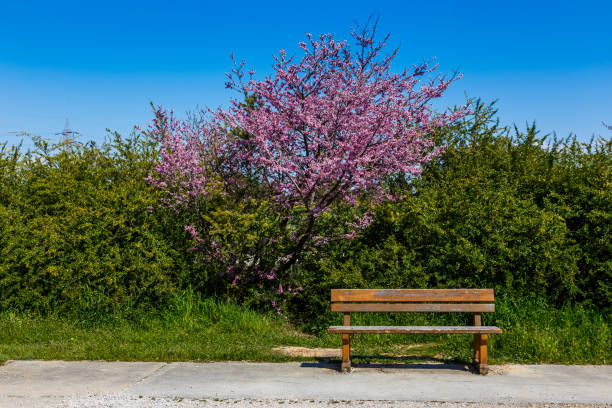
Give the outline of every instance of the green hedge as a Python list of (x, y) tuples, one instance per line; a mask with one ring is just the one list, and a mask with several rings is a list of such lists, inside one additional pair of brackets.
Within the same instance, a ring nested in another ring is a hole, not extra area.
[(138, 137), (124, 140), (116, 135), (101, 147), (74, 143), (52, 146), (37, 139), (37, 149), (27, 154), (19, 154), (18, 150), (5, 147), (0, 155), (1, 181), (0, 186), (0, 304), (2, 308), (49, 310), (79, 310), (106, 311), (127, 303), (158, 304), (182, 286), (199, 279), (194, 276), (189, 247), (178, 215), (160, 209), (150, 214), (148, 208), (157, 204), (158, 197), (143, 181), (156, 154), (153, 144)]
[(404, 180), (393, 180), (393, 185), (406, 191), (406, 199), (378, 207), (375, 223), (357, 240), (337, 243), (312, 256), (304, 263), (302, 274), (307, 291), (293, 309), (311, 326), (324, 328), (332, 317), (325, 312), (330, 287), (406, 287), (411, 288), (444, 287), (494, 287), (497, 295), (508, 298), (537, 297), (559, 307), (567, 303), (579, 303), (609, 311), (612, 299), (612, 145), (611, 139), (580, 143), (573, 138), (549, 141), (538, 135), (534, 124), (523, 132), (499, 126), (495, 107), (478, 102), (471, 117), (437, 135), (438, 143), (446, 145), (444, 154), (428, 166), (420, 180), (413, 180), (411, 186)]
[[(291, 272), (304, 291), (287, 302), (291, 318), (321, 328), (331, 318), (328, 309), (330, 287), (494, 287), (498, 296), (509, 298), (537, 297), (559, 306), (571, 302), (608, 310), (612, 297), (612, 191), (611, 186), (612, 142), (604, 139), (581, 145), (574, 139), (548, 141), (538, 135), (534, 125), (523, 131), (498, 126), (494, 105), (475, 104), (475, 114), (436, 135), (438, 143), (446, 145), (444, 154), (429, 165), (419, 180), (389, 179), (390, 188), (401, 189), (406, 196), (403, 200), (378, 206), (375, 221), (357, 240), (335, 242), (304, 255)], [(36, 151), (26, 154), (5, 145), (0, 151), (0, 309), (104, 312), (126, 306), (160, 307), (171, 295), (189, 287), (200, 293), (226, 298), (242, 294), (241, 302), (265, 305), (252, 289), (237, 291), (218, 273), (225, 268), (190, 251), (194, 243), (184, 230), (185, 216), (157, 206), (160, 196), (143, 181), (157, 155), (157, 146), (148, 139), (135, 136), (124, 139), (115, 134), (103, 145), (66, 143), (53, 147), (38, 139)]]

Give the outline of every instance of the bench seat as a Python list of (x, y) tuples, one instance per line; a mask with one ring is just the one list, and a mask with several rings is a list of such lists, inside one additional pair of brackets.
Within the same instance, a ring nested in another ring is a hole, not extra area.
[(328, 330), (329, 333), (347, 333), (351, 334), (358, 333), (384, 333), (394, 334), (409, 333), (432, 334), (498, 334), (503, 332), (500, 328), (493, 326), (331, 326)]
[[(493, 326), (482, 326), (482, 313), (493, 313), (495, 309), (493, 289), (331, 289), (331, 311), (343, 313), (343, 326), (330, 326), (327, 332), (341, 334), (342, 340), (342, 356), (341, 371), (346, 372), (351, 372), (350, 351), (350, 339), (351, 335), (363, 333), (396, 334), (465, 334), (473, 336), (474, 360), (477, 371), (483, 375), (488, 372), (487, 355), (488, 335), (503, 333), (500, 328)], [(371, 312), (396, 313), (400, 312), (443, 313), (468, 313), (473, 314), (473, 324), (468, 326), (361, 326), (351, 325), (351, 313), (369, 313)]]

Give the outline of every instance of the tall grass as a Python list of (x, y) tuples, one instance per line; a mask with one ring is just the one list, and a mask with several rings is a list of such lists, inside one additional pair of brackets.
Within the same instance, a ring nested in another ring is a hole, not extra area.
[(574, 306), (566, 305), (557, 310), (541, 300), (508, 300), (498, 303), (496, 314), (489, 319), (495, 324), (505, 329), (505, 334), (493, 337), (493, 348), (496, 358), (506, 361), (522, 362), (561, 363), (565, 364), (584, 363), (609, 364), (612, 360), (612, 315), (609, 310), (601, 312), (578, 305)]
[[(167, 308), (160, 310), (122, 308), (111, 314), (85, 314), (60, 317), (52, 314), (6, 312), (0, 313), (0, 359), (65, 359), (169, 361), (202, 361), (225, 360), (274, 361), (303, 360), (278, 354), (272, 348), (282, 345), (310, 347), (340, 347), (340, 336), (323, 333), (310, 335), (297, 331), (284, 318), (197, 295), (189, 290), (174, 297)], [(500, 326), (504, 333), (490, 336), (490, 360), (491, 364), (511, 362), (521, 363), (608, 364), (612, 359), (612, 319), (609, 312), (600, 312), (579, 306), (566, 306), (558, 310), (539, 299), (498, 299), (495, 312), (484, 316), (483, 324)], [(413, 358), (433, 358), (466, 362), (471, 361), (472, 335), (354, 335), (352, 342), (356, 361), (383, 361), (387, 359), (409, 361)], [(380, 314), (353, 314), (352, 323), (358, 325), (471, 325), (471, 314), (422, 313)], [(338, 314), (335, 324), (342, 324)]]
[[(602, 312), (579, 305), (566, 305), (558, 310), (541, 299), (526, 298), (516, 299), (503, 298), (496, 301), (496, 313), (483, 314), (483, 325), (491, 325), (500, 327), (504, 333), (489, 336), (489, 350), (491, 362), (583, 364), (609, 364), (612, 360), (612, 316), (609, 311)], [(469, 362), (471, 358), (473, 337), (469, 335), (389, 335), (377, 334), (356, 336), (353, 342), (357, 350), (375, 347), (382, 351), (402, 343), (419, 343), (431, 345), (430, 352), (454, 360)], [(352, 324), (361, 325), (472, 325), (472, 315), (455, 313), (421, 313), (381, 314), (365, 313), (352, 316)]]
[(4, 312), (0, 316), (0, 359), (82, 359), (164, 361), (191, 360), (205, 361), (212, 360), (278, 360), (283, 358), (269, 351), (270, 345), (291, 342), (294, 337), (288, 325), (275, 316), (258, 313), (232, 304), (223, 303), (211, 298), (203, 298), (188, 292), (175, 297), (168, 308), (163, 310), (121, 309), (112, 314), (85, 316), (76, 314), (68, 318), (50, 314)]

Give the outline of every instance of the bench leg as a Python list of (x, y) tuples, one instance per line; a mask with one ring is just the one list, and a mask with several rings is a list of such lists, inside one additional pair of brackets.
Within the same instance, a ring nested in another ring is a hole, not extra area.
[[(474, 334), (474, 364), (478, 364), (480, 360), (480, 344), (479, 342), (480, 338), (480, 334)], [(481, 314), (479, 313), (475, 313), (473, 317), (474, 319), (474, 326), (480, 326), (482, 325), (482, 321)]]
[(487, 350), (488, 334), (480, 334), (479, 337), (479, 360), (477, 364), (477, 367), (480, 374), (485, 375), (488, 373), (487, 354)]
[[(342, 357), (341, 372), (351, 372), (350, 351), (350, 334), (346, 333), (342, 333)], [(343, 320), (344, 326), (350, 326), (351, 317), (351, 313), (344, 313)]]
[(342, 357), (341, 372), (351, 372), (350, 351), (350, 334), (346, 334), (342, 334)]

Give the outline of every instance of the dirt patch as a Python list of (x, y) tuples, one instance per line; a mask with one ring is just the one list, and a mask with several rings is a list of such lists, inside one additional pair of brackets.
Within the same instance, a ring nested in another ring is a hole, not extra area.
[(289, 346), (280, 346), (273, 348), (273, 350), (282, 354), (297, 357), (324, 358), (336, 358), (341, 357), (341, 350), (337, 348), (312, 348)]
[[(292, 346), (279, 346), (272, 349), (277, 352), (286, 355), (294, 357), (321, 358), (341, 358), (341, 348), (312, 348)], [(432, 345), (433, 344), (413, 344), (409, 345), (404, 345), (392, 346), (395, 350), (394, 352), (380, 353), (381, 356), (398, 357), (406, 357), (410, 355), (408, 353), (404, 354), (401, 352), (406, 352), (411, 349), (415, 349)], [(439, 354), (433, 357), (434, 359), (443, 358)], [(409, 356), (419, 360), (419, 356)]]

